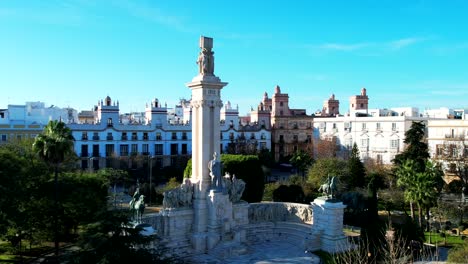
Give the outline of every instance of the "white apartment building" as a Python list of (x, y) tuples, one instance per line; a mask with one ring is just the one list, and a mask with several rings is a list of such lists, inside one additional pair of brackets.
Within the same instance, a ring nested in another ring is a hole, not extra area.
[(343, 116), (320, 118), (315, 118), (313, 125), (313, 136), (315, 143), (319, 140), (336, 140), (338, 155), (345, 155), (352, 147), (355, 142), (359, 148), (361, 159), (363, 160), (371, 158), (382, 164), (391, 164), (396, 154), (401, 153), (404, 149), (405, 132), (410, 128), (413, 121), (421, 121), (426, 122), (428, 118), (420, 117), (415, 108), (408, 108), (386, 109), (369, 109), (368, 113), (375, 116)]
[[(81, 168), (86, 169), (92, 164), (94, 169), (110, 166), (109, 162), (114, 158), (128, 162), (131, 157), (142, 156), (152, 160), (157, 168), (174, 165), (182, 158), (189, 158), (191, 154), (192, 144), (191, 134), (192, 130), (190, 104), (184, 100), (180, 106), (168, 114), (168, 108), (161, 105), (156, 98), (146, 109), (144, 116), (138, 116), (138, 121), (128, 122), (122, 122), (123, 118), (119, 113), (119, 103), (113, 103), (109, 96), (104, 101), (100, 101), (96, 107), (95, 120), (91, 123), (73, 123), (67, 125), (71, 129), (75, 140), (75, 150), (81, 161)], [(244, 139), (244, 143), (252, 144), (258, 149), (271, 147), (271, 140), (270, 131), (263, 127), (248, 126), (240, 126), (238, 110), (232, 108), (229, 101), (222, 110), (220, 153), (225, 152), (230, 144), (239, 143), (236, 139)]]
[(447, 180), (450, 181), (457, 172), (458, 167), (468, 164), (468, 119), (445, 119), (443, 120), (429, 120), (427, 125), (428, 137), (427, 137), (429, 148), (432, 159), (442, 163)]
[(26, 102), (25, 105), (8, 105), (7, 109), (0, 109), (0, 144), (5, 143), (10, 140), (18, 140), (30, 138), (33, 138), (42, 131), (45, 125), (51, 120), (61, 120), (66, 123), (74, 122), (78, 120), (78, 115), (76, 110), (71, 108), (61, 108), (51, 105), (53, 106), (46, 107), (44, 102)]

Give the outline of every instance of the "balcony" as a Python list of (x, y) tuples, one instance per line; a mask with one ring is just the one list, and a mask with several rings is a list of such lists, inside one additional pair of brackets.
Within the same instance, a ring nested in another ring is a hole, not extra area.
[(124, 141), (128, 140), (128, 139), (127, 135), (122, 135), (121, 140)]
[(144, 139), (145, 141), (149, 139), (148, 135), (144, 135), (143, 137), (143, 141)]
[(86, 136), (84, 136), (80, 139), (83, 141), (87, 141), (88, 139), (88, 137)]
[(113, 140), (113, 136), (108, 136), (107, 135), (106, 140)]
[[(188, 140), (188, 137), (186, 136), (182, 136), (182, 140)], [(222, 138), (221, 137), (221, 139), (222, 139)]]
[(138, 138), (137, 135), (132, 135), (131, 139), (134, 141), (139, 139)]
[(99, 135), (95, 135), (91, 138), (94, 140), (99, 140), (100, 139)]

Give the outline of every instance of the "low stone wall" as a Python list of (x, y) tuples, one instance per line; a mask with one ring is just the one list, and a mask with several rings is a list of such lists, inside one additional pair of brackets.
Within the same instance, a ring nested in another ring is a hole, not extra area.
[(266, 202), (264, 203), (251, 203), (249, 209), (249, 223), (270, 222), (292, 222), (309, 224), (313, 224), (313, 212), (310, 205), (304, 204), (293, 203), (271, 202)]

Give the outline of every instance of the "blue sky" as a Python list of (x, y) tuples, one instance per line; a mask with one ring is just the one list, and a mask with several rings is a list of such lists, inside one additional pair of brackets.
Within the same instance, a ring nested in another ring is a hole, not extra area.
[(386, 1), (278, 1), (272, 0), (238, 1), (140, 1), (120, 0), (116, 1), (82, 0), (17, 1), (0, 0), (0, 108), (6, 108), (8, 104), (22, 104), (26, 101), (44, 101), (47, 105), (70, 106), (80, 110), (89, 109), (107, 95), (120, 101), (121, 111), (144, 111), (145, 103), (156, 97), (171, 107), (182, 98), (190, 98), (190, 90), (185, 86), (197, 73), (198, 40), (200, 35), (214, 37), (215, 74), (230, 84), (222, 90), (223, 100), (239, 106), (241, 114), (247, 113), (251, 106), (256, 107), (265, 91), (271, 96), (277, 83), (290, 97), (290, 106), (294, 108), (306, 108), (308, 115), (321, 108), (324, 100), (334, 93), (340, 101), (342, 114), (348, 109), (349, 96), (359, 93), (362, 87), (367, 87), (371, 108), (415, 106), (421, 109), (442, 107), (468, 108), (468, 1)]

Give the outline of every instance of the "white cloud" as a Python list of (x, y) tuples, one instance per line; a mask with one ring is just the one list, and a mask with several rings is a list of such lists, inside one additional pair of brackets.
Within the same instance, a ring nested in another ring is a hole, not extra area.
[(393, 49), (398, 50), (403, 48), (426, 40), (426, 38), (415, 37), (412, 37), (408, 38), (404, 38), (389, 42), (389, 46)]
[(351, 44), (331, 43), (326, 43), (319, 46), (322, 49), (330, 50), (345, 51), (352, 51), (362, 49), (366, 47), (368, 47), (372, 45), (371, 43), (359, 43)]

